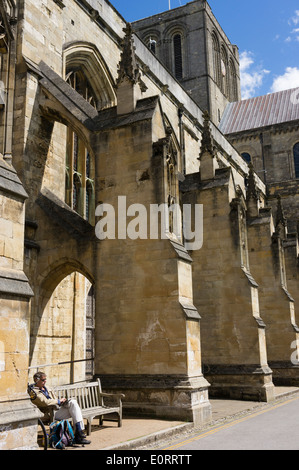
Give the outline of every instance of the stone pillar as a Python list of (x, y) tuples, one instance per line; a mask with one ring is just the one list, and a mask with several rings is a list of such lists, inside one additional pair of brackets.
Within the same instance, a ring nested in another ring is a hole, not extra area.
[(246, 219), (246, 203), (243, 189), (235, 183), (236, 179), (242, 182), (240, 175), (234, 174), (232, 168), (218, 168), (217, 155), (210, 129), (208, 113), (205, 111), (203, 132), (199, 157), (200, 163), (200, 173), (188, 176), (182, 185), (183, 203), (203, 204), (203, 247), (199, 250), (192, 252), (194, 274), (193, 278), (194, 294), (194, 302), (201, 316), (202, 344), (202, 354), (205, 378), (211, 383), (210, 395), (252, 400), (267, 401), (274, 399), (274, 388), (271, 375), (267, 362), (265, 335), (265, 325), (260, 315), (258, 286), (251, 274), (249, 261)]
[(0, 444), (0, 450), (21, 449), (30, 449), (36, 446), (37, 419), (41, 413), (32, 404), (27, 393), (29, 350), (29, 304), (33, 293), (30, 287), (28, 280), (23, 271), (24, 241), (24, 203), (27, 196), (13, 167), (0, 156), (0, 302), (1, 306), (0, 317)]
[[(118, 251), (114, 250), (107, 239), (100, 248), (101, 258), (106, 268), (99, 268), (99, 284), (103, 287), (97, 295), (96, 343), (96, 373), (100, 376), (104, 390), (121, 392), (125, 394), (124, 409), (126, 413), (190, 421), (198, 425), (208, 422), (211, 418), (211, 410), (208, 398), (208, 383), (202, 375), (201, 364), (200, 318), (190, 298), (185, 293), (192, 286), (191, 271), (191, 260), (183, 259), (188, 256), (182, 245), (168, 241), (154, 244), (128, 243), (120, 242)], [(121, 256), (123, 268), (116, 262)], [(131, 261), (137, 261), (137, 265)], [(118, 285), (117, 289), (112, 287)]]
[[(291, 320), (293, 325), (298, 325), (299, 291), (299, 251), (298, 236), (297, 232), (293, 233), (288, 233), (286, 238), (283, 242), (283, 246), (285, 257), (286, 276), (286, 280), (288, 288), (292, 294), (292, 298), (294, 299), (294, 307), (293, 317)], [(292, 353), (291, 358), (291, 362), (298, 365), (299, 357), (298, 353), (299, 347), (298, 340), (294, 340), (291, 346)]]
[(202, 358), (204, 367), (204, 375), (211, 385), (209, 392), (210, 396), (263, 401), (273, 400), (274, 390), (271, 375), (271, 371), (268, 366), (265, 339), (265, 325), (260, 315), (258, 289), (257, 283), (250, 273), (248, 261), (245, 213), (245, 208), (241, 194), (232, 199), (234, 188), (231, 169), (227, 169), (217, 170), (213, 179), (200, 181), (198, 174), (192, 175), (183, 183), (184, 202), (202, 204), (204, 213), (203, 224), (204, 241), (201, 250), (192, 252), (193, 268), (194, 303), (201, 317)]
[(30, 325), (30, 301), (33, 294), (27, 278), (24, 272), (24, 246), (25, 202), (28, 196), (23, 187), (12, 164), (13, 157), (12, 152), (14, 110), (17, 14), (16, 5), (11, 3), (9, 8), (4, 7), (1, 1), (0, 15), (1, 29), (0, 49), (2, 69), (1, 82), (5, 98), (0, 104), (1, 113), (0, 118), (1, 123), (0, 140), (1, 151), (0, 158), (0, 309), (0, 450), (31, 449), (36, 448), (37, 419), (41, 414), (32, 404), (27, 393)]
[(249, 245), (249, 252), (251, 269), (259, 286), (261, 312), (266, 325), (268, 362), (273, 372), (273, 382), (278, 385), (298, 385), (298, 366), (293, 364), (291, 360), (292, 351), (297, 350), (299, 330), (295, 320), (294, 300), (288, 289), (283, 241), (286, 236), (286, 224), (283, 219), (281, 210), (276, 211), (278, 215), (275, 224), (272, 215), (272, 208), (260, 208), (258, 216), (248, 219)]
[(299, 251), (298, 234), (295, 232), (291, 233), (288, 233), (287, 236), (283, 242), (286, 272), (286, 279), (287, 285), (295, 302), (296, 308), (297, 313), (299, 301), (299, 262), (298, 264), (299, 256)]

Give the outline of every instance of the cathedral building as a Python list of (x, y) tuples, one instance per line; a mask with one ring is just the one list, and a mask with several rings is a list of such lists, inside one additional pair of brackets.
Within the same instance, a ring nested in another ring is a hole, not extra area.
[(299, 329), (296, 322), (298, 307), (299, 111), (298, 89), (241, 101), (238, 47), (232, 45), (213, 14), (207, 0), (194, 0), (182, 7), (129, 24), (107, 0), (0, 0), (0, 56), (1, 60), (0, 119), (0, 449), (35, 449), (38, 411), (27, 395), (27, 385), (38, 368), (45, 371), (52, 386), (93, 380), (99, 377), (104, 391), (123, 392), (124, 413), (188, 421), (197, 426), (210, 422), (214, 397), (271, 402), (275, 398), (276, 385), (299, 386), (297, 353)]

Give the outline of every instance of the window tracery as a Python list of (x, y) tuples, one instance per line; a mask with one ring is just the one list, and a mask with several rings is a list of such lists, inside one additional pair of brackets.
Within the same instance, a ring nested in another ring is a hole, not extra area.
[(77, 69), (67, 70), (66, 79), (67, 83), (73, 88), (87, 101), (96, 109), (96, 98), (94, 93), (89, 83), (82, 70), (79, 68)]
[[(65, 179), (66, 183), (65, 195), (65, 199), (68, 205), (75, 211), (91, 223), (94, 223), (94, 164), (90, 154), (83, 141), (69, 126), (67, 132), (66, 161), (66, 175)], [(82, 70), (80, 68), (76, 69), (67, 70), (66, 79), (70, 86), (76, 90), (87, 101), (96, 108), (96, 98), (90, 85)]]

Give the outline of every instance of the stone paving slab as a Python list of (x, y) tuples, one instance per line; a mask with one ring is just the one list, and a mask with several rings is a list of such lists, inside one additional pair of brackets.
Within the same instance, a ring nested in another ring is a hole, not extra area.
[[(125, 417), (121, 428), (118, 427), (117, 422), (105, 421), (103, 426), (93, 425), (91, 435), (87, 438), (91, 440), (91, 445), (71, 447), (66, 450), (78, 451), (91, 450), (126, 450), (142, 448), (148, 444), (149, 446), (171, 437), (187, 432), (191, 432), (194, 428), (192, 423), (186, 423), (179, 421), (171, 421), (155, 419), (151, 419), (133, 418)], [(212, 422), (208, 426), (216, 422), (232, 418), (241, 414), (248, 413), (258, 408), (269, 406), (269, 404), (260, 402), (219, 399), (211, 399), (210, 400), (212, 407)], [(288, 395), (299, 394), (299, 388), (293, 387), (276, 387), (276, 399), (286, 399)]]

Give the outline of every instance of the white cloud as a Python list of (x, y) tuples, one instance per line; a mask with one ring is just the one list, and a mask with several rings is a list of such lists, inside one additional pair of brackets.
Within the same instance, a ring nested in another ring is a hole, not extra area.
[(299, 68), (295, 67), (287, 67), (284, 74), (277, 76), (274, 80), (271, 88), (271, 92), (276, 92), (288, 89), (295, 88), (299, 87)]
[[(293, 17), (288, 21), (289, 25), (293, 27), (293, 28), (290, 32), (291, 35), (288, 36), (285, 41), (287, 42), (291, 42), (293, 39), (294, 37), (295, 41), (299, 41), (299, 28), (297, 27), (296, 26), (299, 25), (299, 10), (296, 10)], [(294, 27), (295, 26), (295, 29)], [(294, 36), (291, 36), (292, 35)]]
[(253, 54), (251, 52), (245, 51), (240, 54), (240, 70), (243, 71), (247, 70), (254, 62), (253, 57), (252, 58)]
[(247, 99), (255, 96), (256, 90), (261, 87), (265, 75), (269, 73), (269, 71), (255, 66), (254, 63), (253, 52), (245, 51), (240, 54), (240, 69), (241, 89), (242, 99)]
[(292, 32), (295, 36), (295, 40), (298, 41), (299, 41), (299, 28), (296, 28), (292, 30)]
[(295, 25), (299, 24), (299, 10), (296, 10), (293, 17), (291, 18), (290, 23)]

